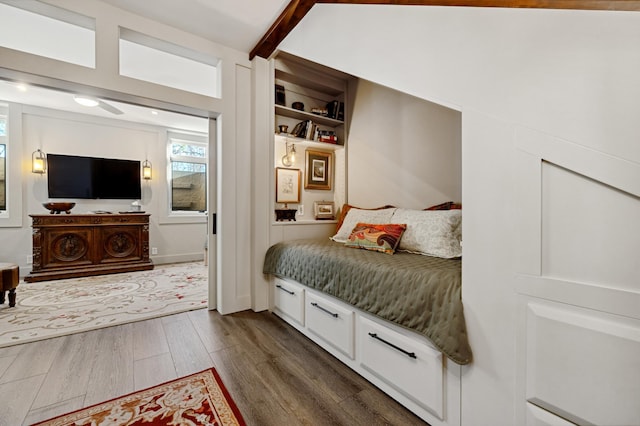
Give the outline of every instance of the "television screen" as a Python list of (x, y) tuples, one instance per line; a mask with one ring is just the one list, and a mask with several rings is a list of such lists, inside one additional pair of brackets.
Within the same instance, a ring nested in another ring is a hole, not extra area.
[(76, 198), (89, 199), (98, 198), (94, 195), (93, 188), (93, 183), (94, 159), (86, 157), (49, 154), (47, 157), (47, 162), (48, 190), (50, 198)]
[(97, 194), (97, 198), (106, 199), (141, 199), (140, 162), (131, 160), (101, 159), (97, 172), (98, 179), (93, 180), (98, 183), (94, 185), (94, 189)]
[(109, 199), (141, 199), (140, 173), (140, 162), (132, 160), (123, 160), (52, 154), (48, 154), (47, 158), (48, 168), (48, 184), (49, 198)]

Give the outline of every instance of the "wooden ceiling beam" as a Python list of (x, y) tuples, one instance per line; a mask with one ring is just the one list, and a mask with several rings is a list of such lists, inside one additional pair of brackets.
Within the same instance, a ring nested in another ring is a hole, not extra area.
[(640, 1), (632, 0), (316, 0), (316, 3), (357, 4), (381, 5), (379, 4), (395, 5), (448, 6), (485, 7), (512, 8), (532, 8), (555, 9), (600, 10), (640, 11)]
[(316, 2), (315, 0), (292, 0), (290, 2), (253, 49), (250, 53), (249, 58), (252, 59), (256, 56), (267, 58), (275, 51), (277, 47), (284, 39), (303, 18)]
[(481, 7), (508, 8), (572, 9), (577, 10), (639, 11), (640, 11), (640, 0), (420, 0), (296, 0), (292, 0), (248, 55), (251, 60), (256, 56), (264, 58), (269, 58), (284, 39), (304, 17), (316, 3), (383, 5), (405, 5), (438, 6)]

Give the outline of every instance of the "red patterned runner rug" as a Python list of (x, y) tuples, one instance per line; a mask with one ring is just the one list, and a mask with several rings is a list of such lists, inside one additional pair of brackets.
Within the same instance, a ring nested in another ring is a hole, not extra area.
[(239, 411), (214, 368), (204, 371), (95, 405), (36, 424), (50, 426), (111, 425), (125, 426), (140, 425), (148, 426), (191, 425), (226, 426), (235, 425), (242, 426), (246, 425)]

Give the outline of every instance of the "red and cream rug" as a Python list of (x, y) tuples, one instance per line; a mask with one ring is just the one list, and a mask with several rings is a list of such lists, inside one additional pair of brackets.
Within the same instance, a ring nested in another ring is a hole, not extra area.
[(208, 270), (202, 261), (176, 264), (157, 265), (153, 270), (31, 283), (20, 282), (16, 290), (17, 302), (15, 307), (9, 308), (7, 303), (0, 305), (0, 347), (13, 345), (65, 335), (207, 307), (208, 295)]
[(127, 395), (42, 422), (35, 425), (57, 426), (103, 425), (116, 426), (151, 425), (155, 426), (186, 425), (228, 426), (235, 425), (246, 425), (238, 409), (215, 370), (211, 369)]

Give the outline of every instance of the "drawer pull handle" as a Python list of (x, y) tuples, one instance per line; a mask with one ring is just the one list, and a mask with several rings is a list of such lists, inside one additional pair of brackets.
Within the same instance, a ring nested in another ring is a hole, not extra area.
[(367, 334), (373, 338), (378, 340), (391, 347), (405, 354), (409, 357), (415, 359), (417, 359), (415, 352), (409, 352), (397, 346), (392, 343), (385, 340), (381, 338), (375, 333), (368, 332), (370, 333)]
[(338, 314), (330, 311), (314, 302), (312, 302), (311, 305), (330, 315), (335, 318), (338, 318)]
[(286, 289), (280, 285), (276, 285), (277, 288), (291, 295), (295, 295), (295, 292), (291, 291), (287, 289)]

